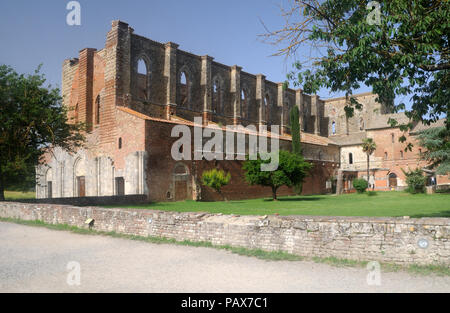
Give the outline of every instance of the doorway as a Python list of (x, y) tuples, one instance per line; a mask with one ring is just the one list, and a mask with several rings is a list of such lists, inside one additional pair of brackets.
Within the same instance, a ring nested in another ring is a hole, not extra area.
[(122, 177), (117, 177), (115, 178), (116, 188), (116, 195), (121, 196), (125, 194), (124, 178)]
[(397, 187), (397, 175), (394, 173), (390, 173), (389, 176), (389, 187), (394, 188), (392, 187)]
[(86, 196), (85, 181), (85, 176), (81, 176), (77, 177), (77, 185), (78, 197), (84, 197)]
[(52, 188), (52, 181), (48, 181), (47, 184), (47, 198), (50, 198), (48, 199), (52, 198), (52, 193), (53, 195)]

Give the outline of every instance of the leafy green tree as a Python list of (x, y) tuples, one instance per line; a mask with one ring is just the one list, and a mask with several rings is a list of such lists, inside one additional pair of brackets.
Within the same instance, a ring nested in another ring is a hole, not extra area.
[(244, 162), (243, 169), (245, 172), (245, 178), (248, 183), (252, 185), (258, 185), (271, 187), (272, 191), (273, 200), (277, 200), (277, 192), (278, 188), (284, 185), (290, 187), (291, 187), (303, 182), (305, 178), (308, 174), (312, 166), (309, 162), (305, 161), (301, 155), (295, 154), (288, 151), (280, 150), (278, 155), (279, 159), (278, 168), (273, 171), (261, 171), (261, 164), (269, 164), (271, 159), (264, 160), (259, 154), (257, 160), (248, 160)]
[(20, 75), (7, 65), (0, 65), (0, 201), (4, 201), (4, 190), (10, 186), (16, 187), (20, 185), (27, 189), (34, 178), (34, 167), (43, 161), (41, 157), (53, 147), (58, 146), (71, 151), (82, 145), (84, 138), (82, 133), (83, 125), (79, 123), (68, 123), (67, 108), (62, 106), (59, 90), (44, 86), (45, 80), (44, 75), (39, 73), (40, 67), (31, 76)]
[(226, 173), (222, 170), (212, 169), (213, 170), (208, 170), (203, 172), (202, 175), (202, 181), (203, 185), (207, 186), (213, 189), (222, 196), (222, 197), (225, 201), (226, 199), (222, 193), (221, 189), (229, 183), (231, 179), (231, 175), (230, 173)]
[(402, 170), (406, 177), (406, 182), (408, 186), (409, 187), (405, 190), (408, 192), (413, 194), (425, 192), (426, 178), (423, 174), (423, 171), (418, 168), (414, 170), (410, 170), (406, 171), (402, 169)]
[(435, 169), (438, 175), (447, 175), (450, 171), (450, 131), (444, 127), (433, 127), (435, 128), (430, 128), (419, 133), (418, 138), (419, 142), (422, 147), (426, 148), (426, 151), (422, 153), (421, 158), (431, 163), (431, 168)]
[(367, 181), (369, 181), (370, 169), (370, 157), (376, 149), (376, 144), (373, 140), (372, 138), (365, 138), (363, 141), (362, 149), (365, 154), (366, 152), (367, 158)]
[[(348, 0), (289, 0), (290, 5), (281, 9), (287, 23), (282, 29), (270, 30), (264, 35), (268, 41), (279, 46), (278, 55), (299, 56), (300, 60), (295, 65), (295, 70), (288, 75), (288, 79), (308, 93), (315, 93), (321, 88), (327, 88), (333, 92), (345, 92), (348, 100), (346, 110), (348, 116), (352, 115), (355, 108), (361, 109), (361, 104), (351, 96), (353, 91), (365, 85), (372, 87), (372, 92), (378, 95), (378, 101), (391, 107), (393, 111), (405, 110), (405, 103), (393, 103), (396, 96), (411, 100), (413, 106), (405, 112), (413, 121), (423, 120), (426, 124), (448, 115), (450, 94), (450, 60), (449, 56), (450, 12), (450, 1), (436, 0), (423, 1), (411, 0), (379, 0), (368, 5), (370, 1)], [(412, 123), (401, 125), (403, 131), (411, 128)], [(394, 126), (398, 122), (392, 119), (388, 122)], [(448, 119), (446, 118), (447, 129), (450, 129)], [(403, 135), (401, 141), (407, 140)]]

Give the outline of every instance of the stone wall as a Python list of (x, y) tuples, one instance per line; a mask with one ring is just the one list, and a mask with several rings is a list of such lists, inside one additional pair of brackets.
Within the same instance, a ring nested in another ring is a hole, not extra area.
[[(25, 220), (39, 220), (53, 224), (67, 224), (86, 228), (85, 219), (94, 218), (94, 229), (100, 231), (113, 231), (124, 234), (172, 238), (177, 240), (204, 241), (219, 245), (228, 245), (276, 251), (280, 250), (304, 256), (333, 257), (365, 261), (377, 261), (404, 264), (450, 264), (450, 218), (425, 218), (419, 219), (348, 217), (280, 216), (239, 216), (199, 213), (184, 213), (143, 210), (119, 209), (108, 209), (93, 207), (79, 207), (44, 204), (30, 204), (6, 202), (0, 204), (0, 218), (17, 218)], [(427, 247), (419, 247), (419, 242), (425, 242), (429, 243)]]

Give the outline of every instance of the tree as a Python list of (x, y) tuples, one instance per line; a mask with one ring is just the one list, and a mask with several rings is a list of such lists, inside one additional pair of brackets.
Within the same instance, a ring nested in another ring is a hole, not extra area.
[[(292, 142), (292, 152), (298, 155), (302, 155), (301, 140), (301, 133), (299, 119), (299, 110), (297, 106), (293, 106), (291, 110), (290, 111), (290, 116), (289, 114), (291, 128)], [(295, 193), (300, 195), (302, 192), (302, 183), (300, 182), (294, 186), (294, 189)]]
[(82, 131), (84, 127), (82, 123), (68, 123), (67, 108), (61, 105), (61, 98), (59, 94), (59, 90), (44, 86), (45, 80), (44, 75), (39, 73), (40, 67), (31, 75), (19, 75), (10, 66), (0, 65), (0, 201), (4, 201), (4, 191), (8, 186), (29, 184), (30, 177), (34, 177), (34, 167), (42, 162), (42, 158), (45, 153), (50, 152), (52, 147), (59, 146), (71, 152), (82, 145), (84, 138)]
[(408, 186), (409, 187), (405, 190), (408, 192), (413, 194), (426, 192), (425, 191), (426, 179), (426, 177), (424, 177), (423, 172), (421, 169), (417, 168), (418, 169), (412, 170), (408, 169), (408, 171), (401, 169), (405, 175), (406, 177), (406, 182)]
[(290, 112), (290, 123), (291, 127), (292, 143), (292, 152), (296, 154), (300, 155), (302, 154), (301, 141), (300, 129), (299, 118), (299, 110), (297, 106), (293, 106)]
[[(327, 88), (334, 92), (345, 92), (348, 100), (346, 110), (348, 116), (352, 116), (354, 108), (361, 109), (361, 104), (351, 96), (353, 91), (364, 85), (372, 87), (372, 92), (378, 95), (378, 101), (389, 106), (394, 112), (405, 109), (405, 103), (394, 103), (395, 96), (411, 99), (412, 107), (404, 113), (414, 121), (423, 121), (428, 124), (439, 119), (442, 115), (446, 115), (446, 128), (450, 129), (447, 115), (449, 110), (450, 88), (450, 60), (449, 56), (450, 12), (450, 2), (439, 0), (420, 1), (414, 0), (380, 0), (375, 2), (352, 0), (290, 0), (288, 8), (281, 10), (287, 24), (281, 29), (273, 31), (267, 29), (267, 33), (262, 35), (267, 41), (280, 47), (276, 54), (296, 57), (298, 52), (302, 60), (295, 63), (295, 70), (288, 75), (288, 79), (308, 93), (315, 93), (321, 88)], [(401, 126), (404, 131), (412, 127), (412, 122)], [(388, 123), (393, 126), (397, 125), (397, 121), (391, 118)], [(401, 136), (400, 141), (406, 141), (405, 136)]]
[(204, 185), (209, 187), (213, 189), (222, 196), (223, 199), (226, 200), (221, 191), (221, 188), (229, 183), (231, 179), (231, 175), (230, 173), (226, 173), (222, 170), (212, 169), (213, 170), (204, 171), (202, 174), (202, 182)]
[(273, 200), (277, 200), (277, 192), (278, 188), (284, 185), (290, 187), (291, 187), (303, 182), (312, 166), (309, 162), (305, 161), (301, 155), (295, 154), (281, 149), (278, 156), (279, 160), (277, 169), (273, 171), (261, 171), (261, 164), (265, 163), (270, 164), (270, 158), (262, 159), (259, 154), (257, 160), (247, 160), (244, 162), (243, 169), (245, 172), (245, 178), (248, 183), (252, 185), (258, 185), (271, 187), (272, 191)]
[(444, 127), (433, 127), (420, 132), (417, 138), (418, 138), (419, 142), (422, 147), (426, 148), (426, 151), (422, 153), (421, 158), (431, 163), (431, 168), (436, 170), (437, 175), (445, 175), (450, 172), (450, 131)]
[[(366, 152), (367, 158), (367, 181), (369, 181), (370, 169), (370, 156), (376, 149), (376, 144), (373, 140), (372, 138), (365, 138), (363, 141), (362, 149), (365, 154)], [(374, 186), (371, 187), (374, 188)]]

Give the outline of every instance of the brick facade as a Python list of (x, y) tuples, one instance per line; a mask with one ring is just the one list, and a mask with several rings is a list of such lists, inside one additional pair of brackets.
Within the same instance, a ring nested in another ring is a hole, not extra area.
[[(236, 199), (269, 196), (271, 192), (266, 188), (251, 186), (243, 182), (242, 161), (175, 161), (171, 156), (171, 148), (176, 139), (171, 137), (171, 130), (177, 125), (186, 125), (193, 131), (195, 117), (203, 117), (202, 128), (221, 128), (225, 125), (236, 125), (262, 127), (280, 126), (280, 146), (290, 150), (289, 110), (295, 105), (299, 108), (303, 150), (306, 159), (314, 164), (314, 168), (303, 189), (304, 194), (331, 193), (333, 180), (341, 170), (357, 171), (344, 159), (349, 149), (359, 150), (362, 138), (368, 136), (380, 137), (380, 146), (373, 158), (379, 160), (378, 153), (386, 147), (383, 143), (385, 135), (371, 126), (372, 122), (390, 115), (387, 109), (375, 101), (376, 95), (364, 94), (355, 96), (365, 104), (362, 111), (357, 111), (354, 117), (346, 119), (344, 109), (347, 100), (343, 98), (323, 100), (316, 95), (308, 95), (299, 90), (285, 89), (282, 84), (269, 81), (261, 74), (254, 75), (244, 71), (238, 66), (227, 66), (217, 62), (211, 56), (198, 56), (179, 49), (178, 45), (170, 42), (163, 44), (135, 34), (133, 29), (122, 21), (113, 21), (103, 50), (87, 48), (80, 51), (78, 58), (64, 61), (62, 88), (63, 104), (69, 107), (70, 119), (87, 123), (87, 145), (73, 155), (55, 147), (54, 155), (48, 155), (46, 164), (37, 168), (36, 198), (127, 195), (146, 194), (151, 201), (171, 201), (187, 199), (217, 200), (217, 195), (199, 183), (202, 171), (214, 167), (225, 169), (232, 174), (232, 182), (223, 189), (227, 199)], [(381, 171), (376, 173), (386, 178), (395, 163), (379, 165), (388, 169), (388, 174)], [(282, 188), (280, 194), (292, 194), (292, 189)], [(381, 179), (377, 186), (382, 186)]]

